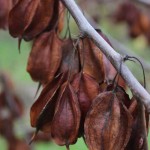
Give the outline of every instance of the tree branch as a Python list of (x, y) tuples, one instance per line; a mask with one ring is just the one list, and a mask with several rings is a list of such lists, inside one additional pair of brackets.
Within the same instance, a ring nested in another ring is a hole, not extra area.
[[(101, 50), (106, 56), (110, 61), (115, 68), (119, 71), (120, 69), (120, 65), (121, 61), (123, 61), (123, 57), (118, 53), (102, 38), (89, 23), (77, 5), (74, 0), (62, 0), (62, 1), (67, 8), (68, 9), (75, 20), (80, 30), (83, 35), (86, 35), (92, 39), (95, 43)], [(137, 80), (132, 74), (126, 65), (122, 62), (122, 66), (121, 75), (124, 79), (134, 95), (139, 100), (144, 104), (148, 112), (150, 112), (150, 97), (149, 93), (145, 90)]]

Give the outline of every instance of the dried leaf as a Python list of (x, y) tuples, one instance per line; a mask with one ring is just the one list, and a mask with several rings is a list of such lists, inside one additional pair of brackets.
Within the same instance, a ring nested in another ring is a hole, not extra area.
[(132, 118), (125, 106), (120, 103), (116, 95), (111, 91), (109, 92), (105, 92), (100, 94), (94, 101), (91, 108), (86, 117), (85, 124), (85, 136), (87, 145), (90, 150), (119, 150), (124, 149), (128, 141), (130, 136), (130, 132), (131, 128)]
[(59, 95), (59, 99), (57, 104), (54, 117), (52, 123), (52, 128), (53, 130), (51, 131), (52, 135), (52, 137), (58, 145), (66, 145), (68, 148), (70, 144), (74, 144), (76, 141), (78, 136), (78, 132), (80, 123), (80, 117), (81, 115), (78, 100), (76, 95), (71, 85), (67, 82), (66, 81), (61, 87)]
[(42, 83), (46, 83), (52, 81), (60, 65), (61, 61), (62, 54), (61, 51), (61, 45), (62, 45), (61, 41), (58, 37), (56, 32), (55, 31), (51, 31), (51, 32), (44, 33), (35, 40), (29, 57), (28, 60), (27, 70), (30, 74), (33, 80), (38, 81)]

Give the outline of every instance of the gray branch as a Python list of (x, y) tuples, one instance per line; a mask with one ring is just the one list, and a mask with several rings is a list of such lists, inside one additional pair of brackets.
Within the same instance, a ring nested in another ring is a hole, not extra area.
[(121, 75), (124, 79), (134, 95), (135, 95), (135, 97), (143, 103), (149, 113), (150, 111), (150, 97), (149, 93), (145, 90), (133, 75), (123, 61), (123, 57), (118, 53), (102, 38), (89, 23), (83, 14), (74, 0), (62, 0), (62, 1), (67, 8), (68, 9), (75, 20), (80, 30), (83, 35), (86, 35), (92, 39), (95, 43), (101, 50), (110, 61), (115, 68), (119, 71), (120, 69), (120, 64), (122, 61), (122, 66)]

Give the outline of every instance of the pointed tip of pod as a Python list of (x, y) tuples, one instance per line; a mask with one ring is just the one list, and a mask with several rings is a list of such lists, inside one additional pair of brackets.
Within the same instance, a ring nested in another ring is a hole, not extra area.
[(18, 41), (18, 45), (19, 55), (21, 52), (21, 46), (22, 38), (19, 38)]
[(37, 135), (39, 130), (36, 129), (36, 130), (30, 140), (28, 144), (29, 145), (33, 144), (32, 143), (35, 139)]

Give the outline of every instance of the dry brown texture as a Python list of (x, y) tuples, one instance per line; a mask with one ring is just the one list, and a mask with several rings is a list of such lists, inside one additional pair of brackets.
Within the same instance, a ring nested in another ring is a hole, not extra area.
[(52, 32), (48, 32), (44, 33), (35, 40), (31, 51), (28, 60), (27, 71), (29, 72), (33, 80), (38, 81), (42, 83), (46, 83), (52, 81), (54, 77), (54, 76), (58, 69), (60, 65), (62, 57), (62, 53), (61, 48), (62, 43), (57, 34), (55, 31), (50, 31)]
[(99, 86), (95, 79), (94, 79), (87, 74), (85, 73), (78, 73), (74, 78), (72, 82), (72, 85), (74, 89), (77, 94), (80, 106), (81, 112), (82, 110), (82, 114), (85, 118), (87, 112), (88, 112), (89, 109), (94, 98), (98, 95), (99, 91)]
[(55, 106), (57, 99), (58, 90), (62, 83), (65, 75), (64, 74), (60, 74), (59, 76), (54, 79), (51, 83), (48, 83), (42, 91), (39, 97), (36, 101), (32, 106), (30, 112), (31, 126), (35, 127), (38, 129), (36, 130), (41, 130), (45, 132), (50, 132), (51, 128), (51, 126), (50, 125), (53, 118), (55, 107)]
[[(26, 40), (30, 40), (32, 39), (41, 33), (49, 26), (54, 27), (55, 24), (58, 17), (58, 0), (54, 1), (55, 0), (43, 0), (45, 1), (37, 0), (19, 0), (10, 12), (9, 19), (9, 30), (10, 34), (14, 37), (24, 38)], [(55, 6), (55, 10), (54, 8)]]
[(95, 79), (89, 76), (88, 74), (84, 73), (79, 73), (77, 74), (76, 74), (71, 84), (73, 87), (77, 95), (80, 107), (81, 113), (81, 118), (80, 127), (79, 136), (83, 135), (84, 133), (84, 123), (87, 112), (88, 112), (93, 100), (98, 94), (100, 90), (99, 86)]
[(95, 79), (96, 79), (97, 82), (100, 83), (104, 80), (104, 72), (103, 59), (103, 55), (98, 47), (88, 38), (84, 38), (82, 42), (81, 40), (79, 47), (80, 57), (81, 62), (83, 62), (83, 72), (89, 75)]
[(80, 123), (80, 119), (81, 115), (78, 101), (77, 97), (71, 85), (67, 82), (62, 85), (60, 90), (58, 102), (56, 108), (55, 113), (52, 124), (52, 128), (53, 130), (51, 131), (52, 137), (58, 145), (66, 145), (67, 147), (71, 144), (74, 144), (76, 141), (78, 137), (78, 132)]
[(87, 115), (85, 123), (85, 136), (87, 145), (90, 150), (119, 150), (124, 149), (129, 139), (131, 130), (132, 117), (124, 105), (121, 104), (115, 94), (111, 91), (109, 92), (105, 92), (101, 94), (95, 99), (93, 104), (90, 110)]
[(125, 149), (126, 150), (148, 150), (147, 145), (147, 137), (148, 129), (147, 124), (149, 124), (149, 116), (146, 116), (147, 114), (143, 108), (142, 104), (140, 102), (136, 102), (138, 101), (133, 97), (131, 101), (132, 102), (129, 108), (129, 110), (132, 114), (133, 118), (132, 130), (130, 139)]
[(65, 39), (67, 40), (64, 40), (62, 45), (61, 48), (62, 52), (61, 50), (62, 54), (62, 59), (58, 72), (70, 72), (70, 81), (74, 75), (79, 72), (79, 60), (78, 53), (75, 49), (73, 45), (73, 40), (69, 39)]

